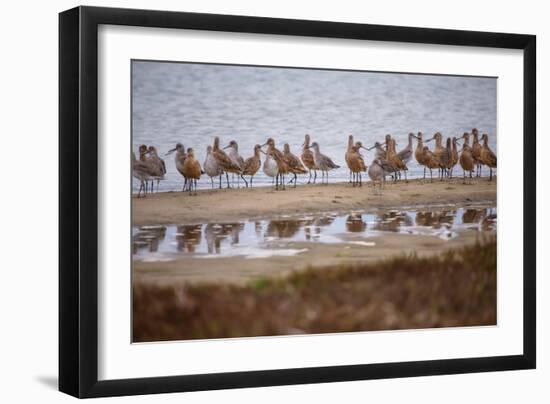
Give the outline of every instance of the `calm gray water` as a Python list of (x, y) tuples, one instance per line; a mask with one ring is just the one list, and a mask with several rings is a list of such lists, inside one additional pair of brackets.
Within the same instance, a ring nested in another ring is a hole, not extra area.
[[(179, 141), (186, 147), (193, 147), (199, 160), (203, 163), (207, 145), (211, 144), (214, 136), (219, 136), (223, 147), (233, 139), (238, 142), (240, 154), (245, 158), (250, 157), (255, 143), (263, 144), (268, 137), (273, 137), (281, 150), (286, 141), (299, 157), (305, 132), (320, 144), (322, 152), (330, 156), (341, 168), (330, 173), (330, 181), (343, 181), (349, 177), (344, 158), (348, 135), (352, 134), (366, 146), (383, 140), (385, 134), (390, 133), (396, 138), (398, 151), (405, 147), (408, 133), (422, 131), (427, 137), (438, 131), (446, 136), (458, 136), (476, 126), (482, 133), (488, 133), (491, 147), (496, 153), (496, 109), (497, 79), (484, 78), (297, 69), (134, 61), (132, 77), (133, 126), (133, 148), (135, 152), (140, 144), (155, 145), (162, 156)], [(172, 156), (165, 157), (168, 172), (160, 187), (161, 191), (180, 190), (184, 181), (175, 168)], [(409, 177), (418, 176), (423, 170), (412, 160), (409, 165)], [(260, 170), (254, 181), (257, 185), (271, 183)], [(205, 175), (199, 182), (199, 187), (210, 187), (210, 180)], [(364, 152), (367, 164), (373, 159), (373, 152)], [(139, 189), (139, 183), (134, 179), (134, 190)]]
[(142, 226), (133, 226), (133, 259), (140, 261), (166, 261), (188, 256), (204, 258), (239, 256), (250, 258), (262, 258), (274, 255), (294, 255), (305, 251), (294, 248), (289, 248), (288, 243), (295, 242), (330, 243), (354, 243), (368, 247), (376, 247), (376, 237), (388, 232), (400, 233), (407, 235), (427, 235), (449, 240), (459, 236), (459, 232), (466, 229), (485, 231), (496, 230), (497, 220), (496, 207), (469, 207), (444, 210), (423, 209), (402, 211), (392, 210), (377, 213), (359, 212), (352, 212), (348, 214), (328, 213), (303, 216), (286, 216), (270, 219), (201, 224)]

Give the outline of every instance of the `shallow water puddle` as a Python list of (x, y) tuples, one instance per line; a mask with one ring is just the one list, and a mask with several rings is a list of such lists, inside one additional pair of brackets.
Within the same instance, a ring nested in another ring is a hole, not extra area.
[[(413, 235), (426, 235), (448, 240), (458, 237), (460, 230), (471, 229), (482, 231), (496, 230), (497, 217), (495, 208), (476, 207), (441, 210), (411, 210), (405, 211), (391, 210), (380, 213), (319, 214), (300, 217), (283, 216), (276, 219), (221, 223), (133, 227), (133, 259), (139, 261), (164, 261), (176, 259), (184, 256), (202, 258), (211, 258), (241, 256), (252, 259), (279, 256), (291, 256), (307, 251), (302, 244), (297, 248), (292, 248), (291, 243), (337, 243), (376, 247), (376, 241), (371, 237), (380, 237), (388, 232)], [(350, 236), (372, 239), (366, 240), (348, 240)]]

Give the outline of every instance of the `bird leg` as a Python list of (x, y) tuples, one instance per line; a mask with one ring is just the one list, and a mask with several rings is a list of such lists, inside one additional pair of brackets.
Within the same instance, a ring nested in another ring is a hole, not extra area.
[(228, 189), (232, 187), (230, 185), (229, 182), (228, 174), (226, 171), (226, 177), (227, 187)]
[(489, 166), (490, 170), (490, 176), (489, 181), (492, 181), (492, 168), (490, 167)]
[(314, 177), (313, 184), (314, 184), (316, 183), (317, 171), (318, 170), (314, 170)]
[(248, 189), (248, 184), (246, 180), (243, 176), (243, 174), (241, 174), (241, 177), (245, 183), (245, 184)]

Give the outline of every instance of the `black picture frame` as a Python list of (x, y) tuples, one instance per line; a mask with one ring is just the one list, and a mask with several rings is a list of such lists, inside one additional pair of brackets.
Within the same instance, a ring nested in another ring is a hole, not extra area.
[[(495, 371), (536, 368), (536, 97), (536, 36), (527, 35), (315, 21), (160, 11), (86, 7), (77, 7), (59, 14), (59, 20), (59, 249), (59, 390), (80, 398), (283, 385)], [(98, 381), (98, 162), (98, 28), (100, 24), (234, 32), (349, 39), (517, 49), (523, 50), (524, 67), (523, 112), (524, 171), (523, 208), (524, 225), (523, 234), (523, 354), (519, 355), (458, 359), (271, 370)]]

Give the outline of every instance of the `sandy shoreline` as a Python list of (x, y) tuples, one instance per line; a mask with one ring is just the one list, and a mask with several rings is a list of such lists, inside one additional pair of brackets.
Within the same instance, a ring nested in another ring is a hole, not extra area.
[(132, 197), (132, 225), (171, 224), (175, 223), (186, 224), (267, 217), (286, 214), (296, 214), (327, 211), (336, 212), (354, 210), (369, 210), (423, 206), (452, 205), (466, 206), (477, 203), (489, 203), (496, 204), (496, 181), (488, 182), (486, 178), (476, 179), (472, 185), (464, 185), (459, 178), (448, 181), (423, 182), (422, 180), (412, 180), (408, 183), (402, 182), (387, 185), (380, 195), (374, 194), (371, 184), (356, 189), (347, 183), (323, 185), (304, 185), (282, 191), (276, 191), (269, 187), (211, 190), (199, 190), (197, 196), (190, 196), (186, 193), (178, 192), (168, 192), (149, 195), (145, 198)]

